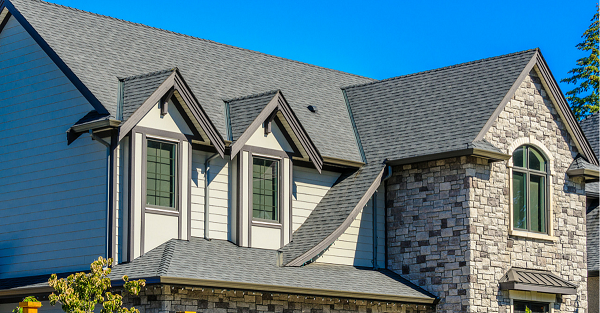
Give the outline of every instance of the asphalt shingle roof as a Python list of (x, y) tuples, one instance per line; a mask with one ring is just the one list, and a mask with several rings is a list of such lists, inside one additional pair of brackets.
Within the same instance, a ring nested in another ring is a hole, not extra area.
[(348, 99), (365, 154), (369, 158), (396, 160), (468, 148), (500, 103), (534, 55), (537, 50), (533, 49), (520, 52), (433, 70), (345, 88)]
[(229, 109), (231, 128), (231, 138), (229, 138), (232, 142), (236, 141), (257, 117), (267, 104), (271, 101), (278, 91), (276, 90), (259, 94), (225, 101), (229, 104)]
[(599, 128), (600, 113), (595, 113), (588, 116), (583, 120), (579, 123), (582, 129), (596, 156), (600, 156), (600, 126)]
[[(177, 67), (193, 92), (220, 133), (227, 134), (223, 100), (277, 89), (281, 90), (322, 155), (355, 161), (362, 161), (340, 87), (369, 82), (371, 79), (201, 39), (36, 0), (11, 0), (14, 6), (111, 114), (115, 116), (118, 96), (117, 77), (128, 77), (167, 68)], [(307, 109), (307, 105), (315, 105), (320, 109), (316, 115)], [(330, 140), (331, 136), (336, 137), (335, 141)]]
[(582, 157), (578, 156), (571, 164), (568, 170), (587, 169), (599, 171), (599, 167), (588, 162)]
[(123, 84), (123, 104), (122, 121), (125, 122), (154, 92), (174, 71), (176, 69), (172, 68), (171, 69), (158, 71), (149, 73), (120, 79)]
[(126, 274), (132, 279), (161, 276), (258, 284), (286, 287), (296, 287), (314, 289), (426, 298), (434, 298), (434, 296), (390, 271), (376, 271), (369, 269), (361, 269), (350, 266), (325, 264), (313, 264), (303, 267), (283, 267), (277, 265), (278, 252), (273, 250), (240, 247), (227, 241), (217, 240), (208, 240), (192, 237), (189, 241), (172, 239), (129, 263), (115, 266), (110, 276), (114, 281)]

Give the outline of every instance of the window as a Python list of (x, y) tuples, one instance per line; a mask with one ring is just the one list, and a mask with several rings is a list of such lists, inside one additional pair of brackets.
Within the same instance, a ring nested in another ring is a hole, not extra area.
[(546, 303), (525, 302), (523, 301), (514, 301), (514, 313), (545, 313), (549, 312), (549, 305)]
[(278, 194), (279, 190), (278, 181), (278, 168), (279, 162), (275, 160), (253, 157), (252, 205), (253, 218), (271, 221), (278, 221), (278, 206), (279, 198)]
[(176, 203), (175, 199), (176, 191), (176, 144), (152, 140), (147, 140), (147, 160), (146, 199), (147, 205), (170, 209), (176, 209)]
[(548, 163), (540, 151), (531, 146), (521, 146), (514, 151), (513, 155), (512, 184), (513, 210), (513, 228), (532, 232), (547, 233), (547, 217)]

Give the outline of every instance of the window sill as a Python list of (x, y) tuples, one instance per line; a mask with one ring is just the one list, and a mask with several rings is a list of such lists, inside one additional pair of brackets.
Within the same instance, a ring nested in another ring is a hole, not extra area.
[(257, 226), (264, 227), (281, 229), (283, 225), (275, 221), (271, 222), (263, 220), (252, 219), (252, 226)]
[(555, 242), (558, 241), (558, 237), (553, 236), (545, 234), (529, 232), (525, 231), (515, 230), (509, 230), (509, 235), (519, 237), (523, 237), (527, 238), (543, 240)]
[(156, 214), (172, 216), (178, 216), (180, 212), (174, 209), (165, 209), (161, 208), (153, 207), (146, 206), (145, 209), (146, 212)]

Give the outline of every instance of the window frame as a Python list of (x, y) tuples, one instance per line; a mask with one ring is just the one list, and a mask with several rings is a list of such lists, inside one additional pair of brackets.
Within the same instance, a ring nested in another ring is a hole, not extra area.
[[(536, 147), (529, 144), (518, 146), (513, 152), (511, 159), (514, 159), (514, 153), (520, 148), (525, 149), (524, 167), (520, 167), (513, 164), (510, 183), (513, 189), (511, 196), (512, 201), (511, 209), (513, 213), (512, 220), (512, 225), (515, 230), (547, 235), (549, 232), (549, 205), (548, 201), (550, 189), (550, 184), (549, 180), (550, 176), (548, 168), (549, 166), (549, 162), (546, 156)], [(532, 230), (531, 208), (530, 210), (531, 202), (530, 198), (531, 192), (531, 174), (538, 176), (544, 177), (545, 181), (544, 216), (544, 223), (545, 231), (543, 232)], [(525, 192), (526, 222), (526, 229), (520, 228), (516, 228), (514, 225), (514, 216), (515, 212), (514, 201), (514, 171), (525, 175), (525, 182), (524, 186)], [(529, 164), (530, 148), (532, 148), (539, 153), (540, 153), (546, 164), (546, 172), (529, 168)]]
[[(283, 228), (283, 219), (284, 217), (283, 212), (284, 202), (283, 204), (284, 193), (283, 178), (284, 180), (283, 165), (283, 158), (278, 156), (268, 155), (251, 152), (247, 155), (249, 156), (248, 164), (249, 170), (248, 203), (249, 209), (248, 216), (251, 224), (263, 226), (271, 226), (279, 228)], [(254, 158), (264, 159), (273, 161), (277, 163), (277, 189), (278, 187), (277, 194), (278, 194), (276, 215), (278, 219), (268, 220), (270, 219), (255, 218), (254, 215), (253, 190), (254, 184), (253, 174)]]
[(513, 299), (512, 304), (512, 312), (516, 313), (516, 305), (519, 304), (542, 305), (546, 306), (546, 312), (544, 313), (548, 313), (551, 312), (551, 305), (552, 303), (540, 301), (523, 300), (519, 299)]
[[(143, 159), (142, 170), (143, 172), (142, 183), (143, 203), (144, 209), (153, 211), (176, 214), (179, 214), (181, 210), (181, 198), (180, 194), (182, 173), (181, 172), (182, 153), (181, 148), (181, 141), (177, 139), (172, 139), (148, 134), (144, 134), (143, 139)], [(175, 156), (174, 159), (175, 164), (174, 193), (174, 207), (168, 207), (148, 204), (147, 197), (148, 191), (147, 193), (148, 172), (147, 168), (148, 160), (147, 161), (148, 153), (148, 141), (162, 142), (174, 145)]]
[[(553, 196), (554, 189), (553, 182), (555, 173), (554, 172), (554, 158), (551, 152), (546, 148), (544, 144), (532, 137), (522, 137), (513, 141), (508, 148), (507, 154), (511, 154), (511, 158), (507, 161), (508, 179), (506, 183), (509, 191), (508, 200), (508, 209), (509, 219), (508, 223), (509, 227), (509, 235), (517, 237), (522, 237), (557, 242), (558, 238), (554, 236), (554, 220), (553, 205), (554, 207)], [(546, 202), (547, 214), (547, 233), (530, 232), (526, 230), (522, 230), (514, 227), (513, 191), (513, 160), (512, 155), (516, 149), (524, 145), (528, 145), (532, 146), (542, 153), (547, 162), (547, 198)]]

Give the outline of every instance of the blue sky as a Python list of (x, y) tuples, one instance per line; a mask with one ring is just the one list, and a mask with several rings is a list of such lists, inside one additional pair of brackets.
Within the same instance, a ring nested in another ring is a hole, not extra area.
[[(596, 1), (585, 0), (565, 1), (354, 1), (207, 1), (173, 0), (169, 2), (152, 0), (105, 0), (101, 1), (51, 0), (53, 2), (198, 37), (377, 79), (382, 79), (533, 48), (539, 47), (557, 80), (568, 76), (567, 72), (575, 65), (575, 61), (585, 55), (574, 48), (589, 25), (596, 8)], [(574, 86), (561, 83), (560, 87), (564, 93)]]

